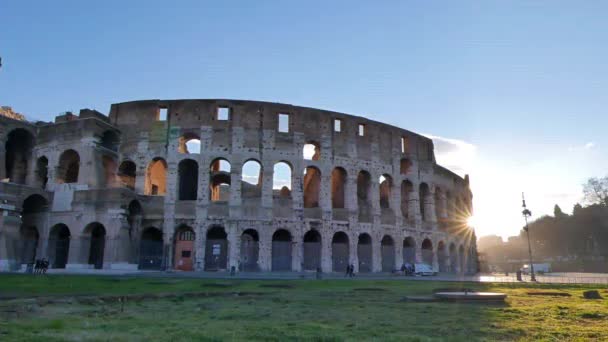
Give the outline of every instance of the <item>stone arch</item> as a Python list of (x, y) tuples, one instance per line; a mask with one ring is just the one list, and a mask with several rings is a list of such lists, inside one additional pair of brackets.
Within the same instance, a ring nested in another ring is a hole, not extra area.
[(196, 133), (188, 132), (181, 135), (178, 140), (178, 153), (185, 154), (200, 154), (201, 149), (201, 145), (200, 138)]
[(198, 196), (198, 176), (199, 170), (198, 163), (191, 159), (182, 159), (178, 165), (178, 176), (179, 180), (178, 191), (178, 200), (196, 200)]
[(319, 207), (320, 194), (321, 178), (321, 172), (317, 167), (309, 166), (304, 169), (303, 186), (304, 208), (314, 208)]
[(448, 272), (447, 253), (447, 249), (444, 242), (440, 240), (437, 246), (437, 259), (439, 272)]
[(210, 195), (209, 197), (212, 202), (228, 202), (230, 198), (231, 176), (231, 164), (227, 159), (221, 158), (217, 158), (210, 164)]
[(400, 161), (400, 174), (405, 175), (409, 173), (411, 171), (412, 163), (409, 159), (405, 158), (402, 158)]
[(51, 268), (65, 268), (68, 262), (71, 234), (69, 228), (64, 223), (58, 223), (51, 228), (49, 236), (48, 249), (49, 260)]
[(40, 230), (45, 226), (47, 218), (48, 202), (46, 198), (38, 194), (32, 194), (23, 201), (21, 215), (20, 238), (21, 264), (34, 263), (36, 258), (40, 235), (39, 234)]
[(22, 128), (18, 128), (13, 130), (7, 135), (7, 139), (5, 143), (5, 177), (8, 178), (10, 182), (20, 184), (25, 184), (28, 173), (29, 164), (32, 157), (32, 151), (35, 144), (34, 136), (27, 130)]
[(316, 270), (321, 267), (321, 235), (316, 229), (311, 229), (304, 235), (303, 240), (303, 270)]
[(126, 187), (132, 190), (135, 190), (136, 174), (136, 165), (133, 161), (127, 160), (123, 160), (119, 166), (118, 171), (118, 178), (121, 184), (121, 186)]
[(193, 228), (187, 225), (183, 224), (176, 229), (174, 237), (174, 268), (183, 271), (194, 271), (194, 259), (196, 234)]
[(331, 179), (331, 188), (332, 208), (345, 208), (345, 191), (347, 176), (347, 172), (341, 167), (337, 167), (332, 170)]
[(48, 160), (46, 156), (42, 156), (37, 159), (36, 164), (36, 171), (35, 173), (37, 186), (39, 186), (43, 189), (45, 189), (48, 182)]
[(361, 233), (358, 238), (357, 252), (358, 256), (359, 264), (359, 272), (363, 273), (372, 272), (373, 270), (373, 263), (372, 240), (371, 236), (367, 233)]
[(427, 207), (429, 201), (430, 193), (429, 186), (425, 183), (421, 183), (419, 187), (419, 197), (420, 211), (421, 217), (423, 221), (428, 221), (430, 217), (429, 218), (430, 214), (428, 211), (426, 207)]
[(371, 220), (372, 209), (371, 204), (371, 175), (366, 170), (362, 170), (358, 173), (357, 180), (357, 197), (359, 213), (359, 221), (366, 222), (370, 222)]
[(259, 271), (258, 258), (259, 260), (259, 235), (256, 229), (246, 229), (241, 236), (241, 247), (239, 267), (239, 271)]
[(275, 163), (273, 169), (273, 197), (277, 197), (281, 199), (287, 199), (291, 198), (292, 180), (292, 168), (291, 164), (285, 161), (280, 161)]
[(383, 272), (392, 272), (396, 269), (395, 264), (395, 249), (394, 242), (393, 238), (389, 235), (384, 235), (381, 241), (381, 245), (382, 269)]
[(145, 185), (144, 192), (145, 195), (153, 195), (164, 196), (166, 192), (167, 165), (166, 161), (162, 158), (157, 157), (152, 160), (148, 166), (146, 173)]
[(379, 177), (379, 187), (380, 209), (387, 209), (391, 208), (390, 203), (392, 191), (392, 184), (393, 184), (391, 175), (384, 174)]
[(37, 227), (33, 226), (21, 225), (19, 232), (20, 232), (20, 240), (21, 264), (30, 264), (35, 262), (37, 252), (37, 248), (39, 241), (39, 233)]
[(332, 268), (334, 272), (345, 272), (348, 265), (350, 265), (349, 243), (349, 239), (347, 234), (341, 231), (334, 233), (332, 240)]
[(422, 262), (432, 267), (433, 267), (433, 245), (431, 240), (427, 238), (428, 239), (424, 239), (421, 245), (421, 250)]
[(412, 221), (416, 215), (410, 211), (410, 204), (412, 200), (413, 184), (408, 180), (403, 180), (401, 186), (401, 208), (402, 216), (407, 220)]
[(80, 156), (75, 150), (69, 149), (60, 154), (59, 163), (57, 170), (57, 176), (56, 181), (61, 184), (64, 183), (77, 183), (79, 176)]
[(450, 271), (454, 273), (458, 272), (458, 257), (456, 247), (454, 243), (451, 243), (449, 247)]
[(283, 229), (279, 229), (274, 232), (272, 239), (272, 262), (271, 271), (291, 271), (292, 267), (292, 237), (291, 233), (287, 230)]
[(89, 239), (89, 247), (88, 264), (93, 266), (96, 269), (102, 269), (104, 262), (104, 256), (106, 240), (106, 230), (102, 223), (94, 222), (87, 225), (84, 230), (84, 234), (87, 239)]
[(318, 142), (314, 141), (308, 141), (303, 147), (303, 159), (306, 160), (313, 160), (315, 161), (320, 159), (321, 149), (320, 145)]
[(403, 241), (403, 251), (402, 251), (404, 263), (408, 264), (413, 265), (416, 263), (416, 243), (414, 238), (410, 236), (411, 237), (406, 237)]
[(254, 159), (248, 159), (243, 165), (241, 175), (242, 179), (241, 186), (241, 198), (262, 198), (263, 170), (261, 163), (258, 160)]
[(227, 234), (223, 226), (217, 225), (213, 225), (207, 231), (206, 237), (205, 260), (205, 271), (215, 271), (227, 269), (228, 243)]
[(161, 230), (155, 227), (149, 227), (144, 229), (141, 236), (139, 251), (139, 259), (138, 268), (144, 270), (157, 270), (161, 269), (163, 256), (163, 234)]

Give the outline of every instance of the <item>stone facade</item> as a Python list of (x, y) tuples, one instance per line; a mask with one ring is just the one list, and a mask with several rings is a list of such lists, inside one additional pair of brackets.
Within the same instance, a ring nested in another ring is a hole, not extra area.
[[(474, 232), (465, 225), (472, 208), (468, 177), (462, 178), (435, 163), (432, 140), (412, 132), (360, 117), (335, 112), (276, 103), (233, 100), (149, 100), (113, 104), (109, 116), (85, 108), (78, 116), (70, 113), (57, 117), (54, 123), (35, 123), (0, 116), (0, 212), (0, 269), (13, 270), (36, 258), (48, 257), (52, 267), (65, 268), (220, 270), (234, 268), (249, 271), (292, 271), (315, 270), (343, 272), (347, 264), (354, 264), (356, 272), (397, 270), (404, 262), (424, 262), (441, 272), (475, 272), (477, 257)], [(257, 167), (253, 177), (244, 170), (251, 164)]]

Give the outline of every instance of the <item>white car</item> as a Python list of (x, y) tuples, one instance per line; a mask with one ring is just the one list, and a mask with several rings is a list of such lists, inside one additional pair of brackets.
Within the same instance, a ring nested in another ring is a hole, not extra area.
[(415, 265), (415, 272), (413, 272), (417, 275), (426, 276), (433, 276), (437, 275), (437, 272), (433, 270), (433, 269), (430, 265), (422, 263), (418, 263), (416, 264)]

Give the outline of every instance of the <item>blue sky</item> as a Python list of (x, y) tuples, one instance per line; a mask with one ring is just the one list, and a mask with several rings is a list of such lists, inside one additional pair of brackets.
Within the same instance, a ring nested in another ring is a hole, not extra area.
[(439, 161), (461, 173), (470, 173), (479, 235), (494, 233), (507, 237), (521, 229), (520, 193), (525, 190), (534, 216), (550, 213), (556, 202), (568, 213), (581, 196), (580, 187), (587, 177), (608, 174), (607, 139), (608, 109), (608, 3), (599, 1), (572, 2), (550, 1), (462, 1), (308, 2), (280, 1), (106, 1), (97, 3), (81, 1), (21, 1), (5, 0), (0, 3), (0, 54), (4, 61), (0, 74), (0, 102), (34, 119), (49, 120), (61, 111), (93, 108), (107, 113), (110, 103), (148, 98), (233, 98), (275, 101), (334, 110), (368, 117), (435, 137)]

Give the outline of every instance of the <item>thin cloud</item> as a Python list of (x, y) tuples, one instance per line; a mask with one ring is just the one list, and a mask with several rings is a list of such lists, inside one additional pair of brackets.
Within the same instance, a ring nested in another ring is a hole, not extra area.
[(438, 163), (456, 173), (463, 176), (472, 170), (476, 154), (477, 148), (475, 145), (461, 140), (425, 134), (425, 136), (433, 140), (435, 148), (435, 156)]

